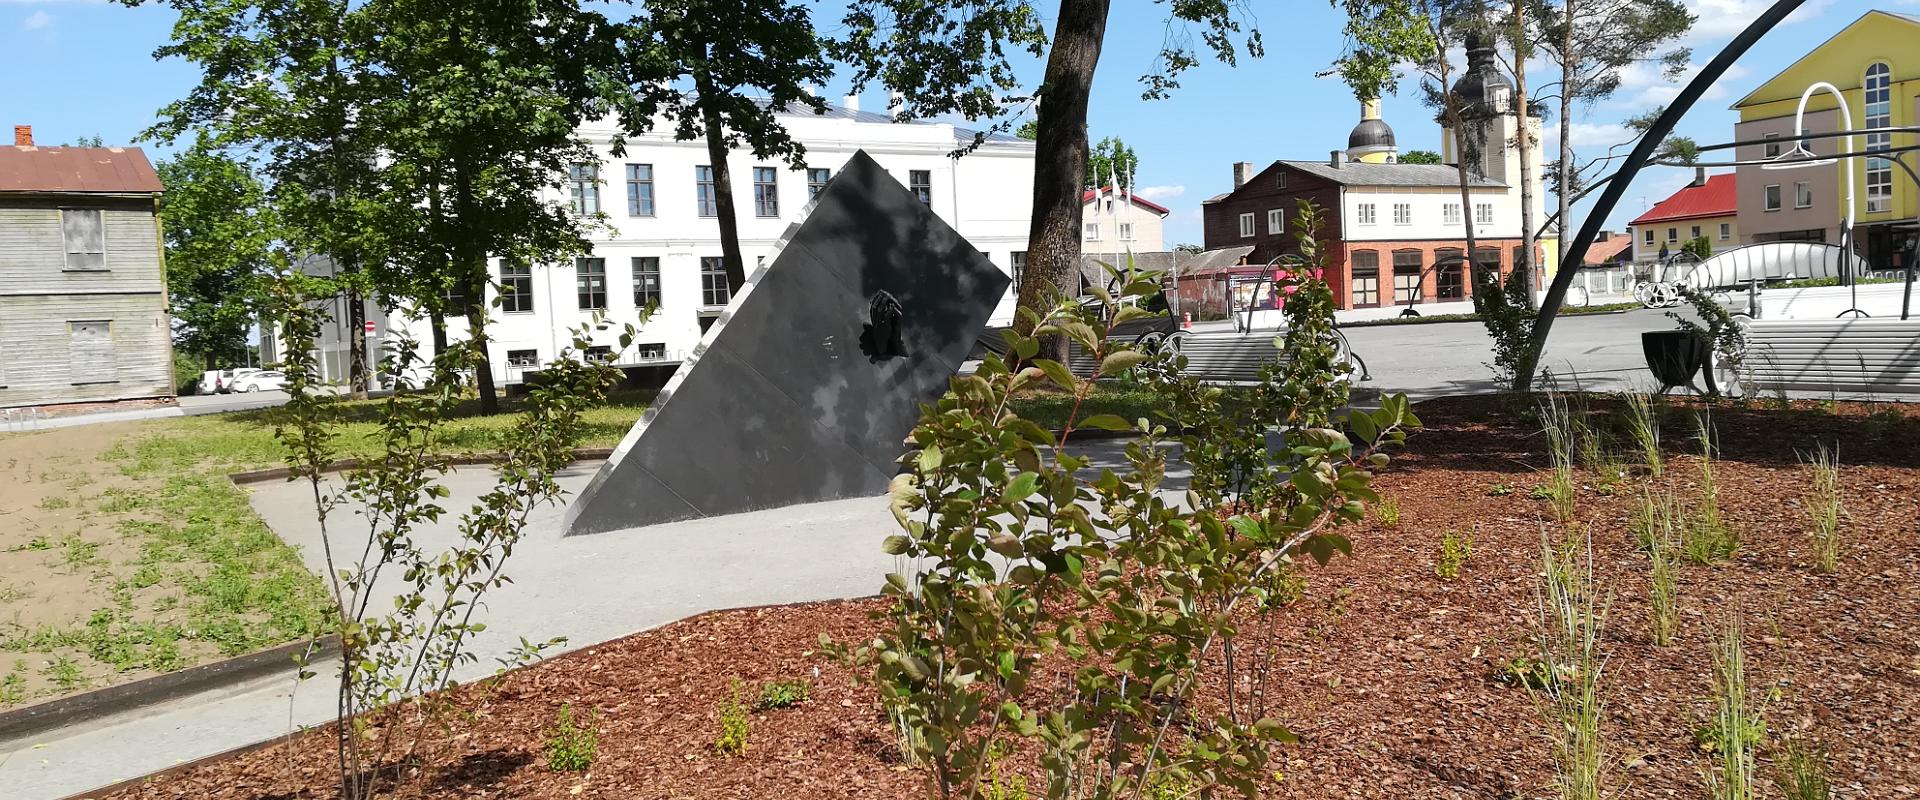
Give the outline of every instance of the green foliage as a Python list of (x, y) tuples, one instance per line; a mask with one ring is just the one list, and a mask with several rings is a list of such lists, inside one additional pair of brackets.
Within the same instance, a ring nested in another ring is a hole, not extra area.
[(1830, 800), (1833, 796), (1828, 756), (1824, 748), (1795, 738), (1788, 738), (1779, 747), (1775, 756), (1778, 773), (1775, 782), (1785, 800)]
[(1661, 421), (1652, 395), (1639, 392), (1628, 392), (1623, 397), (1623, 404), (1626, 411), (1626, 427), (1634, 447), (1649, 475), (1655, 478), (1661, 477), (1664, 471), (1664, 457), (1660, 439)]
[(1123, 185), (1131, 185), (1131, 180), (1136, 173), (1139, 160), (1135, 152), (1118, 137), (1106, 137), (1089, 147), (1084, 187), (1090, 189), (1115, 186), (1116, 179)]
[(1444, 163), (1440, 154), (1432, 151), (1422, 150), (1411, 150), (1399, 155), (1399, 162), (1405, 164), (1414, 164), (1437, 165)]
[(1471, 533), (1462, 533), (1449, 529), (1443, 535), (1440, 551), (1435, 567), (1435, 575), (1443, 580), (1454, 580), (1459, 576), (1465, 563), (1472, 554), (1473, 544)]
[(559, 710), (554, 724), (544, 732), (544, 750), (549, 768), (554, 771), (565, 772), (575, 772), (584, 771), (591, 767), (597, 756), (599, 740), (596, 719), (593, 715), (588, 715), (584, 725), (576, 721), (571, 704), (563, 704)]
[(60, 656), (48, 663), (44, 670), (44, 674), (63, 692), (70, 692), (88, 685), (81, 667), (66, 656)]
[(1705, 776), (1709, 797), (1713, 800), (1754, 800), (1760, 795), (1755, 752), (1765, 735), (1765, 722), (1755, 710), (1749, 696), (1741, 626), (1736, 622), (1729, 625), (1714, 643), (1713, 658), (1714, 715), (1702, 737), (1715, 762), (1714, 766)]
[(229, 153), (203, 130), (187, 149), (155, 166), (167, 190), (162, 196), (160, 210), (165, 247), (168, 311), (174, 321), (175, 345), (182, 353), (200, 357), (192, 370), (175, 369), (178, 387), (197, 381), (204, 365), (233, 363), (244, 360), (262, 277), (269, 267), (268, 250), (280, 231), (266, 188), (249, 163)]
[(1688, 303), (1704, 325), (1678, 312), (1666, 312), (1667, 316), (1675, 321), (1680, 328), (1707, 339), (1711, 344), (1717, 362), (1744, 379), (1742, 367), (1747, 342), (1744, 328), (1733, 320), (1731, 312), (1700, 290), (1685, 286), (1677, 286), (1676, 290), (1679, 296)]
[(757, 706), (761, 710), (770, 710), (790, 708), (808, 700), (810, 695), (810, 685), (804, 680), (795, 679), (791, 680), (768, 682), (762, 686)]
[(1709, 415), (1703, 414), (1697, 418), (1697, 435), (1701, 448), (1699, 475), (1699, 496), (1688, 519), (1682, 528), (1681, 546), (1688, 559), (1699, 564), (1717, 563), (1730, 558), (1738, 551), (1740, 544), (1739, 531), (1723, 518), (1719, 507), (1715, 467), (1715, 451), (1713, 428)]
[(26, 697), (25, 678), (17, 671), (9, 671), (4, 677), (0, 677), (0, 707), (8, 707), (19, 704), (25, 701)]
[(742, 699), (742, 688), (738, 678), (730, 682), (730, 696), (719, 705), (720, 732), (716, 738), (714, 748), (717, 753), (728, 756), (743, 756), (747, 749), (750, 730), (750, 719), (747, 706)]
[(1373, 505), (1375, 517), (1383, 525), (1389, 527), (1396, 527), (1400, 524), (1401, 516), (1399, 504), (1394, 498), (1386, 497), (1379, 502)]
[(1487, 365), (1492, 371), (1496, 382), (1521, 392), (1531, 380), (1538, 354), (1533, 350), (1532, 333), (1535, 317), (1532, 295), (1527, 287), (1529, 282), (1524, 270), (1516, 268), (1504, 280), (1495, 270), (1475, 270), (1474, 307), (1493, 342), (1493, 360)]
[(1821, 572), (1833, 572), (1837, 567), (1837, 562), (1842, 543), (1840, 527), (1846, 514), (1839, 490), (1839, 468), (1836, 450), (1820, 444), (1813, 453), (1803, 458), (1809, 473), (1809, 492), (1802, 500), (1809, 516), (1811, 546), (1816, 566)]
[[(1128, 798), (1168, 779), (1252, 796), (1274, 746), (1293, 738), (1255, 697), (1217, 709), (1195, 705), (1201, 682), (1235, 684), (1246, 676), (1218, 673), (1237, 632), (1235, 612), (1279, 593), (1292, 563), (1326, 561), (1352, 547), (1339, 530), (1362, 519), (1366, 502), (1376, 502), (1369, 474), (1416, 421), (1403, 397), (1385, 397), (1378, 411), (1332, 416), (1345, 397), (1331, 346), (1331, 295), (1310, 257), (1287, 277), (1290, 363), (1271, 368), (1250, 402), (1225, 413), (1219, 392), (1167, 370), (1152, 370), (1194, 472), (1185, 504), (1159, 495), (1166, 468), (1165, 427), (1104, 414), (1068, 420), (1060, 437), (1011, 412), (1010, 398), (1026, 386), (1046, 381), (1081, 398), (1091, 393), (1096, 378), (1137, 367), (1150, 357), (1110, 343), (1107, 328), (1142, 314), (1123, 302), (1159, 291), (1157, 275), (1117, 274), (1119, 298), (1094, 290), (1112, 314), (1067, 303), (1037, 318), (1036, 336), (1068, 336), (1094, 357), (1095, 374), (1077, 375), (1061, 362), (1041, 358), (1016, 371), (992, 356), (925, 411), (890, 495), (900, 532), (882, 545), (916, 570), (887, 577), (883, 632), (862, 646), (825, 645), (855, 664), (899, 725), (909, 760), (928, 765), (931, 795), (976, 798), (987, 790), (1002, 741), (1022, 740), (1037, 748), (1048, 797)], [(1137, 431), (1120, 468), (1098, 470), (1066, 449), (1064, 435), (1077, 427)], [(1068, 660), (1067, 691), (1032, 691), (1028, 680), (1049, 653)], [(1039, 353), (1038, 339), (1009, 334), (1011, 351), (1024, 360)], [(1281, 452), (1268, 456), (1266, 433), (1287, 430)]]
[(1572, 521), (1575, 514), (1576, 486), (1573, 474), (1574, 449), (1577, 445), (1582, 424), (1573, 414), (1562, 396), (1550, 393), (1537, 411), (1545, 426), (1544, 431), (1548, 447), (1550, 466), (1549, 481), (1543, 486), (1545, 499), (1550, 500), (1555, 518), (1563, 523)]
[(1555, 679), (1553, 667), (1548, 663), (1528, 655), (1520, 655), (1507, 660), (1493, 676), (1494, 680), (1505, 685), (1539, 691), (1543, 691), (1551, 687)]
[(1714, 254), (1710, 238), (1703, 235), (1689, 240), (1682, 245), (1681, 251), (1693, 255), (1704, 262)]
[(1646, 550), (1650, 558), (1649, 585), (1650, 628), (1652, 644), (1662, 647), (1670, 646), (1678, 626), (1678, 592), (1674, 558), (1674, 545), (1672, 532), (1674, 511), (1670, 500), (1659, 506), (1649, 497), (1646, 504), (1649, 521), (1649, 532)]
[(1503, 481), (1492, 486), (1487, 490), (1487, 495), (1498, 497), (1511, 495), (1515, 488), (1509, 483)]
[(1562, 800), (1599, 800), (1607, 795), (1610, 768), (1601, 725), (1605, 713), (1600, 684), (1606, 658), (1599, 646), (1605, 621), (1593, 573), (1591, 539), (1572, 537), (1554, 540), (1543, 526), (1541, 543), (1543, 580), (1540, 595), (1539, 662), (1549, 667), (1552, 677), (1545, 687), (1534, 690), (1544, 718), (1555, 761), (1555, 783)]

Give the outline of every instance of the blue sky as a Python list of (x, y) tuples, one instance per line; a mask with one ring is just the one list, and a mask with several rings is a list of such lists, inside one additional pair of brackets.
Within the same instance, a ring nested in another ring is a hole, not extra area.
[[(1092, 137), (1120, 136), (1139, 153), (1141, 192), (1172, 208), (1166, 243), (1200, 242), (1199, 202), (1231, 187), (1232, 162), (1322, 158), (1343, 143), (1358, 114), (1357, 102), (1338, 80), (1315, 77), (1338, 55), (1340, 19), (1326, 0), (1288, 0), (1254, 4), (1269, 49), (1265, 59), (1242, 59), (1237, 69), (1210, 62), (1188, 73), (1171, 99), (1144, 102), (1137, 78), (1150, 69), (1165, 37), (1164, 5), (1143, 0), (1115, 0), (1091, 106)], [(128, 143), (153, 122), (155, 109), (185, 93), (198, 73), (180, 60), (154, 61), (152, 52), (169, 39), (173, 12), (156, 6), (129, 8), (96, 0), (0, 0), (0, 127), (31, 123), (41, 143), (61, 143), (96, 134), (115, 144)], [(1735, 115), (1725, 106), (1873, 7), (1910, 12), (1920, 9), (1920, 0), (1810, 0), (1803, 9), (1754, 48), (1683, 122), (1679, 130), (1704, 144), (1729, 140)], [(1594, 153), (1626, 137), (1618, 121), (1661, 104), (1679, 91), (1650, 70), (1633, 72), (1614, 99), (1575, 112), (1575, 147)], [(1687, 40), (1702, 64), (1766, 5), (1769, 0), (1686, 0), (1702, 18)], [(1438, 129), (1409, 86), (1383, 104), (1402, 149), (1438, 149)], [(1689, 175), (1653, 167), (1635, 182), (1610, 222), (1616, 228), (1685, 183)], [(817, 6), (816, 23), (829, 32), (837, 27), (837, 2)], [(884, 108), (884, 92), (871, 89), (862, 106)], [(1037, 84), (1040, 65), (1032, 63), (1025, 72)], [(827, 96), (845, 93), (844, 75)]]

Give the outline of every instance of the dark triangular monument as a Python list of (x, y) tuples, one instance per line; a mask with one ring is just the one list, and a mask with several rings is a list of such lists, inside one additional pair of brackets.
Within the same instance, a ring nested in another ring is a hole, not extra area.
[(566, 534), (583, 534), (885, 492), (921, 406), (942, 394), (1007, 288), (1008, 277), (867, 155), (858, 151), (821, 191), (801, 224), (791, 227), (645, 413), (567, 511)]

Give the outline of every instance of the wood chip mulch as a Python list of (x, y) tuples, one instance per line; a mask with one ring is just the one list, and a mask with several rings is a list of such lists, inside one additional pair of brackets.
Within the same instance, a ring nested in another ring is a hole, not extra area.
[[(1700, 799), (1709, 758), (1695, 741), (1711, 710), (1710, 641), (1726, 622), (1738, 619), (1746, 631), (1749, 676), (1773, 742), (1791, 734), (1829, 750), (1836, 798), (1920, 798), (1920, 416), (1850, 404), (1772, 409), (1714, 408), (1722, 449), (1717, 476), (1725, 516), (1742, 532), (1741, 549), (1729, 563), (1680, 567), (1680, 630), (1672, 647), (1648, 643), (1647, 562), (1627, 533), (1639, 478), (1605, 495), (1584, 470), (1578, 517), (1589, 525), (1598, 577), (1608, 597), (1603, 688), (1615, 797)], [(1265, 681), (1255, 686), (1303, 742), (1286, 748), (1262, 796), (1276, 798), (1535, 798), (1553, 795), (1544, 720), (1526, 691), (1495, 679), (1509, 659), (1530, 653), (1545, 502), (1527, 496), (1545, 478), (1545, 443), (1521, 406), (1486, 398), (1433, 401), (1417, 407), (1427, 426), (1377, 482), (1402, 508), (1397, 527), (1370, 522), (1354, 531), (1355, 555), (1308, 571), (1303, 599), (1245, 625), (1246, 652), (1264, 652)], [(454, 726), (426, 769), (387, 796), (483, 798), (907, 798), (924, 796), (919, 774), (901, 765), (875, 698), (818, 651), (819, 634), (854, 642), (873, 634), (876, 600), (711, 613), (548, 661), (463, 693), (474, 715)], [(332, 739), (324, 731), (114, 793), (113, 798), (323, 799), (334, 795)], [(1801, 455), (1819, 442), (1838, 443), (1847, 520), (1840, 569), (1827, 575), (1810, 568)], [(797, 678), (811, 682), (811, 699), (792, 709), (753, 712), (748, 752), (739, 758), (715, 753), (720, 706), (737, 678), (752, 696), (763, 682)], [(554, 772), (545, 762), (541, 744), (562, 703), (592, 712), (600, 730), (599, 756), (588, 773)], [(1690, 499), (1699, 473), (1688, 409), (1674, 409), (1666, 424), (1668, 471), (1659, 483)], [(1454, 582), (1433, 575), (1440, 539), (1448, 529), (1472, 532), (1473, 554)], [(1762, 774), (1774, 775), (1772, 749), (1762, 751)]]

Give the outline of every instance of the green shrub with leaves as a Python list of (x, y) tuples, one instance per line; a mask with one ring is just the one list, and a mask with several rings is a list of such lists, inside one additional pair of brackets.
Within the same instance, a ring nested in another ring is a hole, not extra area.
[(1471, 533), (1466, 534), (1450, 529), (1443, 534), (1440, 551), (1435, 567), (1435, 575), (1443, 580), (1454, 580), (1459, 576), (1465, 563), (1472, 553), (1473, 543)]
[(554, 725), (545, 731), (544, 751), (550, 769), (555, 771), (574, 772), (583, 771), (591, 767), (597, 756), (599, 737), (595, 718), (590, 714), (583, 725), (577, 720), (570, 704), (563, 704), (558, 712)]
[(1693, 310), (1701, 321), (1695, 321), (1678, 312), (1666, 312), (1667, 316), (1675, 321), (1680, 328), (1703, 338), (1710, 343), (1717, 364), (1746, 382), (1747, 376), (1743, 363), (1747, 343), (1745, 329), (1734, 320), (1730, 311), (1700, 290), (1682, 285), (1676, 287), (1677, 293)]
[(1373, 506), (1376, 519), (1383, 525), (1387, 527), (1397, 527), (1401, 520), (1401, 511), (1398, 502), (1390, 497), (1386, 497)]
[[(1120, 374), (1150, 357), (1108, 341), (1110, 327), (1140, 316), (1125, 300), (1159, 291), (1157, 275), (1116, 272), (1119, 298), (1092, 287), (1112, 316), (1066, 304), (1036, 318), (1035, 337), (1066, 336), (1093, 356), (1094, 374), (1076, 376), (1066, 365), (1041, 358), (1017, 369), (992, 356), (925, 412), (890, 498), (901, 531), (884, 544), (915, 571), (887, 576), (884, 632), (857, 648), (825, 644), (853, 662), (878, 690), (913, 759), (926, 765), (933, 797), (985, 797), (1004, 741), (1034, 748), (1049, 798), (1132, 798), (1167, 780), (1254, 796), (1274, 745), (1293, 739), (1261, 706), (1268, 698), (1236, 698), (1217, 709), (1199, 702), (1201, 679), (1232, 686), (1233, 676), (1213, 675), (1236, 632), (1236, 613), (1263, 603), (1298, 560), (1325, 561), (1352, 547), (1339, 530), (1363, 519), (1371, 474), (1416, 421), (1403, 397), (1384, 398), (1378, 411), (1333, 414), (1346, 400), (1331, 324), (1331, 292), (1312, 265), (1282, 279), (1290, 325), (1283, 344), (1291, 360), (1270, 368), (1261, 386), (1229, 415), (1217, 389), (1177, 376), (1177, 370), (1153, 370), (1194, 472), (1185, 504), (1160, 496), (1166, 469), (1166, 425), (1108, 415), (1068, 419), (1059, 438), (1009, 410), (1014, 393), (1047, 381), (1082, 399), (1098, 377)], [(1136, 431), (1121, 468), (1098, 470), (1066, 448), (1066, 434), (1085, 427)], [(1039, 690), (1030, 684), (1041, 658), (1065, 659), (1067, 686)], [(1038, 339), (1008, 334), (1010, 352), (1023, 363), (1039, 353)], [(1310, 213), (1301, 239), (1317, 245)]]
[(749, 710), (742, 696), (742, 687), (738, 678), (730, 682), (730, 695), (719, 705), (720, 732), (716, 738), (714, 748), (717, 753), (728, 756), (742, 756), (747, 752), (750, 729)]
[(762, 686), (757, 706), (760, 710), (772, 710), (790, 708), (808, 700), (810, 696), (810, 686), (805, 680), (770, 681)]

